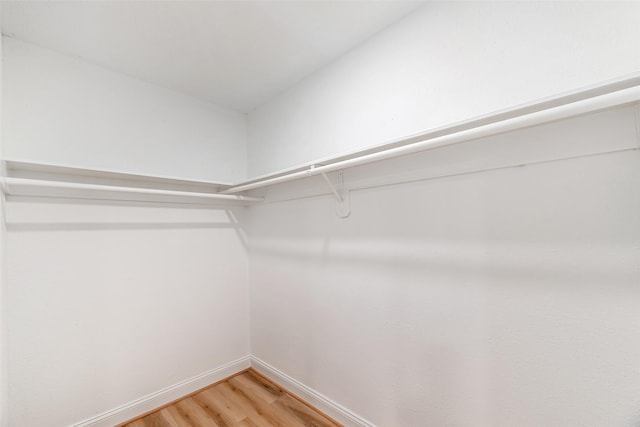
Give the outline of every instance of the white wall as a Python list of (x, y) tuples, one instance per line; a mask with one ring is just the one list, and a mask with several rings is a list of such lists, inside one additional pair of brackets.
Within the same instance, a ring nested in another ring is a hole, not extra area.
[(595, 83), (640, 70), (640, 2), (429, 2), (419, 10), (400, 21), (327, 67), (302, 81), (249, 115), (249, 176), (255, 176), (333, 155), (385, 142), (504, 108)]
[[(346, 187), (364, 187), (351, 193), (351, 217), (342, 220), (335, 215), (336, 203), (332, 196), (307, 197), (328, 191), (319, 177), (270, 189), (266, 195), (271, 203), (251, 207), (250, 260), (252, 354), (379, 426), (558, 426), (630, 426), (639, 423), (640, 297), (640, 197), (640, 156), (635, 107), (586, 116), (345, 171)], [(404, 184), (384, 185), (396, 181), (413, 181)]]
[(242, 231), (234, 222), (243, 221), (244, 208), (229, 213), (214, 210), (124, 206), (78, 205), (15, 200), (7, 202), (8, 239), (7, 243), (10, 388), (9, 425), (27, 427), (68, 425), (112, 409), (249, 354), (247, 259)]
[[(5, 258), (6, 250), (6, 227), (4, 215), (4, 194), (0, 193), (0, 427), (8, 427), (8, 383), (7, 354), (7, 348), (6, 295), (6, 262)], [(0, 118), (2, 109), (2, 67), (0, 66)], [(0, 159), (3, 159), (3, 149), (2, 136), (0, 131)], [(0, 65), (2, 60), (2, 43), (0, 39)], [(0, 162), (0, 175), (4, 174), (3, 166)], [(2, 10), (0, 7), (0, 16)], [(2, 125), (0, 120), (0, 127)]]
[[(249, 354), (247, 254), (241, 225), (246, 211), (242, 208), (231, 211), (120, 204), (81, 204), (14, 198), (5, 203), (8, 228), (6, 232), (7, 294), (3, 301), (7, 323), (8, 411), (2, 411), (9, 426), (71, 425), (225, 365)], [(246, 116), (13, 39), (3, 37), (2, 110), (3, 155), (12, 159), (191, 179), (234, 181), (246, 176)], [(105, 422), (137, 414), (124, 412)], [(191, 392), (186, 385), (176, 392)], [(132, 410), (146, 410), (141, 403)]]
[(5, 219), (5, 198), (4, 194), (0, 193), (0, 426), (5, 427), (9, 426), (8, 410), (8, 342), (7, 284), (6, 251), (6, 245), (7, 233)]
[(5, 156), (14, 159), (173, 177), (227, 182), (240, 180), (246, 177), (246, 120), (245, 115), (113, 72), (18, 40), (4, 37), (3, 76), (4, 81), (2, 123)]
[(8, 410), (8, 344), (7, 305), (7, 283), (6, 276), (7, 272), (6, 263), (6, 242), (7, 234), (4, 211), (5, 209), (5, 195), (0, 193), (0, 426), (5, 427), (9, 426)]

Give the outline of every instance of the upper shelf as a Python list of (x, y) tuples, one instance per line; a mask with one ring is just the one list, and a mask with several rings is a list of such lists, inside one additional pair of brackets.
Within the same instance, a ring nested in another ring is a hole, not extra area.
[(221, 192), (225, 194), (232, 194), (313, 176), (424, 151), (552, 122), (590, 113), (636, 103), (640, 100), (640, 73), (635, 73), (615, 79), (495, 112), (468, 120), (409, 136), (377, 146), (332, 157), (317, 160), (313, 162), (259, 177), (234, 185)]
[(245, 206), (263, 201), (261, 198), (219, 194), (230, 185), (226, 183), (199, 181), (113, 172), (13, 160), (4, 160), (5, 175), (2, 179), (2, 191), (9, 196), (37, 197), (132, 202), (140, 202), (219, 206)]
[[(236, 184), (190, 180), (79, 168), (7, 159), (3, 160), (2, 191), (10, 196), (51, 197), (59, 198), (168, 203), (220, 206), (233, 205), (245, 206), (264, 201), (260, 198), (234, 195), (238, 193), (317, 175), (323, 175), (328, 184), (332, 185), (325, 174), (330, 172), (473, 140), (630, 104), (637, 104), (640, 100), (640, 72), (628, 76), (537, 101), (407, 137), (379, 146), (320, 160), (294, 168)], [(337, 189), (330, 187), (341, 203), (342, 198)], [(640, 112), (637, 120), (640, 127)]]

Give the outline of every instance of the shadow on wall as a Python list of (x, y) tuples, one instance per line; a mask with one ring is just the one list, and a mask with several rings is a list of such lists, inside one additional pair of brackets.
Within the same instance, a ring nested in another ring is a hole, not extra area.
[[(253, 343), (256, 355), (380, 425), (571, 425), (581, 418), (550, 398), (586, 406), (605, 390), (618, 398), (638, 383), (628, 376), (631, 362), (640, 349), (632, 339), (638, 299), (636, 249), (620, 247), (583, 248), (576, 246), (557, 248), (542, 246), (490, 245), (472, 241), (422, 242), (404, 240), (377, 242), (370, 237), (345, 241), (337, 238), (314, 239), (314, 244), (301, 240), (255, 242), (251, 247)], [(606, 404), (591, 411), (607, 420)], [(377, 411), (360, 405), (361, 401), (376, 402)], [(504, 422), (491, 422), (494, 409)], [(568, 423), (548, 424), (548, 420), (564, 420)], [(504, 412), (492, 406), (503, 401)], [(535, 421), (522, 424), (529, 413)], [(376, 392), (385, 383), (385, 393)], [(554, 390), (548, 395), (539, 391)]]
[(638, 325), (640, 230), (635, 219), (640, 211), (635, 186), (638, 181), (638, 153), (633, 151), (488, 172), (480, 174), (353, 191), (351, 217), (344, 221), (334, 217), (334, 201), (329, 196), (253, 206), (250, 253), (252, 350), (256, 356), (379, 425), (468, 425), (487, 426), (592, 425), (629, 425), (629, 420), (637, 421), (637, 375), (631, 375), (639, 355)]
[(442, 276), (462, 278), (480, 278), (488, 276), (496, 278), (520, 277), (532, 282), (539, 281), (539, 286), (545, 286), (545, 279), (568, 274), (584, 283), (598, 283), (608, 285), (612, 283), (631, 283), (637, 272), (632, 262), (635, 253), (623, 246), (608, 246), (586, 247), (580, 245), (524, 244), (458, 240), (454, 241), (388, 240), (375, 240), (370, 237), (357, 240), (346, 240), (325, 238), (322, 250), (310, 249), (307, 241), (298, 245), (293, 242), (254, 242), (251, 246), (252, 253), (275, 261), (302, 264), (308, 263), (310, 268), (329, 267), (342, 268), (366, 272), (381, 270), (397, 271), (399, 275), (425, 273), (425, 278)]
[(137, 230), (206, 229), (234, 229), (246, 250), (247, 244), (247, 237), (240, 219), (244, 216), (238, 212), (241, 208), (234, 209), (205, 207), (200, 205), (149, 203), (125, 201), (81, 200), (81, 202), (71, 199), (50, 199), (39, 197), (21, 197), (9, 196), (7, 202), (9, 215), (6, 222), (7, 230), (13, 232), (48, 231)]

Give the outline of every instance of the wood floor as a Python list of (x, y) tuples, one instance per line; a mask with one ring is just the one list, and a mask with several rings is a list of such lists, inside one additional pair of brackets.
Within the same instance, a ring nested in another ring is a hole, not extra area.
[(120, 426), (123, 427), (265, 427), (336, 427), (341, 425), (308, 406), (253, 370), (249, 370), (235, 376), (145, 416)]

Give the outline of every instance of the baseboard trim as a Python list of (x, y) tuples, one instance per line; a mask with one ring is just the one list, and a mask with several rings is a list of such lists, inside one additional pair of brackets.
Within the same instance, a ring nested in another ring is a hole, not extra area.
[(260, 359), (255, 356), (251, 356), (251, 367), (261, 374), (268, 378), (297, 396), (324, 413), (341, 423), (346, 427), (377, 427), (373, 423), (356, 414), (325, 396)]
[(111, 427), (119, 424), (178, 399), (250, 367), (252, 358), (248, 355), (172, 385), (110, 410), (79, 422), (69, 427)]

